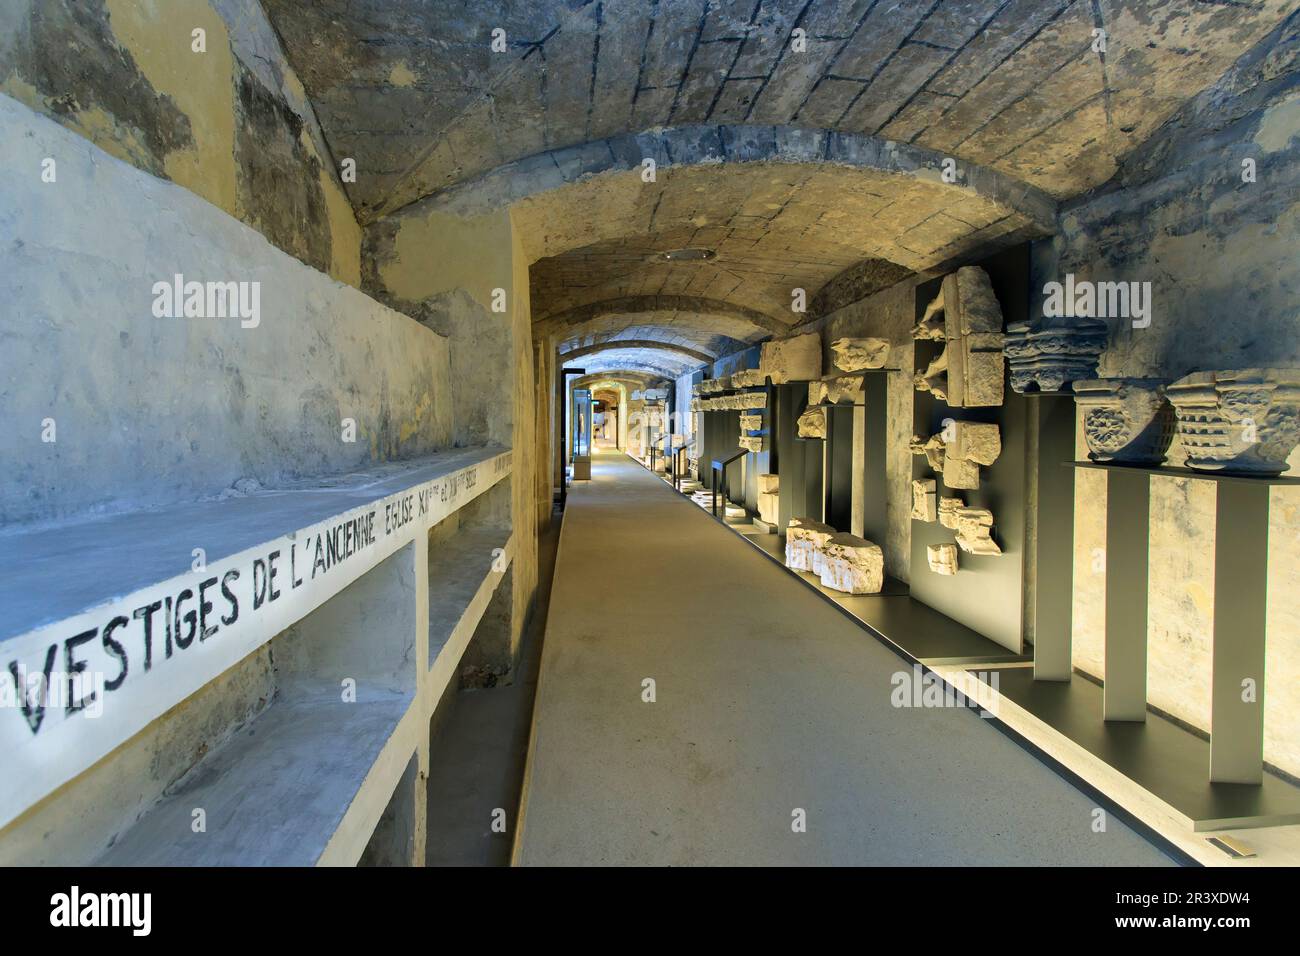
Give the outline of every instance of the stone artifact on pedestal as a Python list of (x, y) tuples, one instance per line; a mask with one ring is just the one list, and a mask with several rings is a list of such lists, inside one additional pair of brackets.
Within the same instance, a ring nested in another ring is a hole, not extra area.
[(930, 361), (924, 373), (915, 373), (913, 381), (915, 388), (919, 391), (932, 393), (937, 400), (946, 401), (947, 396), (948, 352), (946, 348), (940, 355)]
[(742, 432), (753, 430), (760, 430), (764, 427), (762, 415), (752, 414), (742, 414), (740, 417), (740, 428)]
[(913, 501), (911, 515), (912, 519), (928, 522), (936, 521), (938, 516), (937, 505), (937, 487), (935, 479), (918, 479), (912, 481), (912, 495)]
[(852, 372), (867, 369), (879, 369), (885, 365), (889, 354), (889, 341), (882, 338), (839, 338), (830, 344), (835, 354), (835, 366), (843, 371)]
[(977, 463), (969, 460), (956, 458), (951, 456), (945, 456), (943, 472), (943, 481), (946, 486), (953, 489), (972, 490), (979, 488), (979, 467)]
[(913, 435), (909, 447), (913, 455), (924, 455), (930, 468), (937, 473), (942, 473), (944, 467), (945, 447), (941, 435), (935, 435), (924, 441), (919, 436)]
[(958, 568), (958, 549), (955, 544), (946, 543), (927, 546), (927, 563), (932, 572), (943, 575), (956, 575)]
[(991, 539), (991, 530), (993, 523), (993, 516), (990, 510), (972, 507), (962, 507), (956, 511), (956, 543), (962, 550), (979, 555), (1001, 555), (1001, 548)]
[(751, 436), (747, 435), (743, 435), (739, 439), (738, 443), (739, 447), (751, 452), (760, 452), (764, 450), (764, 438), (760, 435)]
[(823, 586), (849, 594), (873, 594), (882, 591), (884, 577), (882, 549), (876, 544), (851, 534), (839, 532), (831, 536), (822, 547), (822, 557), (820, 563), (820, 579)]
[(819, 333), (812, 332), (781, 339), (773, 340), (762, 344), (761, 350), (760, 369), (775, 384), (820, 378), (822, 354), (821, 338)]
[(1104, 350), (1108, 336), (1107, 324), (1099, 319), (1082, 317), (1071, 320), (1073, 324), (1036, 326), (1028, 322), (1012, 323), (1006, 330), (1003, 351), (1008, 363), (1011, 385), (1017, 393), (1034, 392), (1058, 392), (1064, 390), (1073, 382), (1095, 376), (1100, 354)]
[(1176, 422), (1173, 407), (1165, 400), (1163, 380), (1144, 378), (1095, 378), (1076, 381), (1072, 385), (1077, 406), (1083, 410), (1083, 426), (1091, 460), (1144, 465), (1160, 465), (1172, 440)]
[(832, 376), (808, 383), (808, 405), (833, 404), (847, 400), (855, 400), (863, 394), (863, 378), (859, 375), (850, 375)]
[(774, 474), (757, 475), (758, 494), (757, 499), (760, 520), (770, 525), (775, 525), (778, 519), (779, 495), (779, 476)]
[(960, 497), (952, 497), (944, 496), (939, 499), (938, 506), (938, 521), (943, 527), (953, 530), (957, 529), (957, 519), (959, 510), (965, 507), (964, 502)]
[(808, 518), (792, 518), (787, 526), (786, 549), (786, 566), (792, 569), (810, 572), (814, 572), (814, 560), (831, 536), (836, 533), (835, 529), (827, 525)]
[(800, 416), (797, 422), (798, 437), (803, 438), (825, 439), (827, 435), (827, 415), (825, 406), (808, 407)]
[(989, 466), (995, 462), (1001, 453), (1001, 444), (998, 424), (956, 421), (950, 425), (950, 440), (946, 443), (945, 462), (954, 458), (970, 461), (980, 465)]
[(757, 484), (759, 493), (775, 493), (779, 491), (779, 485), (780, 479), (778, 474), (761, 474), (757, 476)]
[(760, 386), (765, 385), (767, 373), (761, 369), (747, 369), (732, 373), (730, 377), (731, 388), (740, 388)]
[(1187, 452), (1186, 464), (1192, 469), (1233, 473), (1276, 476), (1287, 469), (1287, 459), (1300, 440), (1300, 368), (1255, 368), (1251, 369), (1195, 372), (1167, 386), (1166, 395), (1176, 410), (1178, 437)]
[(944, 350), (915, 381), (919, 389), (930, 391), (953, 407), (985, 407), (1002, 405), (1003, 399), (1003, 317), (987, 274), (979, 267), (967, 266), (944, 278), (941, 292), (927, 309), (922, 321), (913, 329), (913, 338), (944, 341)]

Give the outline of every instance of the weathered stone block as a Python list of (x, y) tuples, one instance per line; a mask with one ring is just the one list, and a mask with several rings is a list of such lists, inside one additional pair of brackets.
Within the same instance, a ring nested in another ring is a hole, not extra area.
[(883, 551), (878, 545), (851, 534), (840, 532), (831, 536), (823, 546), (819, 574), (823, 586), (846, 593), (855, 594), (879, 593), (884, 586)]
[(1083, 425), (1090, 458), (1095, 461), (1112, 461), (1136, 464), (1157, 465), (1162, 462), (1171, 442), (1175, 428), (1174, 408), (1164, 399), (1164, 380), (1132, 378), (1083, 379), (1073, 383), (1076, 404), (1083, 412)]
[(774, 524), (778, 521), (779, 496), (778, 492), (765, 492), (760, 490), (757, 497), (759, 516), (761, 520), (769, 524)]
[(912, 493), (913, 499), (911, 517), (916, 520), (931, 522), (936, 521), (938, 516), (937, 505), (937, 484), (935, 479), (920, 479), (912, 481)]
[(818, 406), (808, 408), (800, 415), (797, 424), (799, 438), (817, 438), (824, 439), (827, 435), (828, 426), (826, 408)]
[(776, 493), (779, 489), (779, 475), (775, 474), (761, 474), (757, 476), (758, 493)]
[(1053, 392), (1064, 390), (1074, 381), (1095, 377), (1100, 354), (1105, 348), (1108, 336), (1108, 328), (1105, 322), (1095, 318), (1075, 318), (1070, 325), (1036, 326), (1026, 322), (1008, 325), (1002, 350), (1008, 363), (1012, 389), (1019, 393), (1038, 391)]
[(753, 430), (759, 430), (764, 427), (762, 415), (753, 414), (741, 414), (739, 422), (739, 426), (742, 432)]
[[(1001, 405), (1003, 400), (1004, 342), (1002, 313), (986, 273), (977, 267), (966, 266), (944, 278), (940, 295), (930, 304), (922, 320), (913, 330), (913, 338), (945, 341), (945, 351), (928, 365), (926, 372), (914, 378), (917, 389), (931, 392), (953, 407), (985, 407)], [(939, 324), (940, 312), (944, 320)]]
[(941, 475), (944, 469), (945, 446), (940, 435), (935, 435), (924, 441), (918, 436), (914, 435), (909, 445), (912, 455), (924, 455), (930, 468)]
[(883, 368), (889, 356), (889, 343), (887, 339), (879, 338), (846, 338), (839, 338), (830, 344), (836, 355), (835, 364), (839, 369), (849, 372)]
[(987, 466), (992, 465), (1002, 452), (998, 424), (957, 421), (951, 425), (951, 440), (946, 443), (946, 459), (961, 459)]
[(793, 381), (817, 379), (821, 377), (821, 366), (822, 350), (820, 333), (811, 332), (764, 343), (761, 349), (760, 369), (777, 384)]
[(806, 518), (794, 518), (788, 523), (786, 534), (786, 566), (792, 569), (813, 572), (815, 559), (819, 562), (818, 555), (825, 544), (836, 531), (828, 525)]
[(760, 435), (751, 436), (746, 435), (740, 437), (738, 443), (739, 447), (751, 452), (760, 452), (764, 450), (764, 438)]
[(738, 388), (761, 386), (765, 384), (767, 373), (760, 369), (748, 369), (732, 373), (730, 380), (731, 387)]
[(1187, 464), (1190, 468), (1250, 474), (1279, 475), (1288, 468), (1287, 459), (1300, 440), (1300, 368), (1256, 368), (1240, 370), (1196, 372), (1169, 385), (1165, 391), (1177, 414), (1177, 432), (1188, 453)]
[(963, 550), (976, 555), (999, 555), (1003, 552), (991, 537), (991, 530), (993, 523), (993, 514), (987, 509), (964, 507), (957, 510), (956, 544)]
[(955, 530), (957, 526), (957, 512), (965, 506), (963, 500), (959, 497), (944, 496), (939, 499), (938, 508), (938, 521), (944, 527)]
[(958, 570), (958, 549), (955, 544), (946, 543), (927, 546), (927, 563), (931, 571), (938, 574), (950, 576), (956, 574)]
[(954, 489), (971, 490), (979, 488), (979, 466), (974, 462), (963, 459), (959, 459), (949, 456), (944, 459), (943, 472), (943, 479), (946, 486)]

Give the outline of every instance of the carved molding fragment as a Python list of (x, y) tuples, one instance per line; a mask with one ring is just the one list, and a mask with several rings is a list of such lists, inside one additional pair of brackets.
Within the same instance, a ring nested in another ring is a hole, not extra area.
[(948, 576), (955, 575), (958, 570), (958, 549), (956, 545), (949, 543), (940, 544), (927, 546), (927, 563), (931, 571), (935, 573)]
[(1014, 323), (1007, 327), (1003, 349), (1008, 364), (1012, 389), (1018, 393), (1063, 391), (1073, 382), (1095, 376), (1100, 356), (1107, 343), (1109, 329), (1103, 320), (1092, 318), (1077, 318), (1069, 325), (1042, 326), (1026, 322)]
[(937, 484), (935, 479), (917, 479), (912, 481), (912, 506), (911, 517), (916, 520), (932, 522), (936, 521), (938, 516), (937, 499)]
[(1001, 549), (991, 537), (991, 530), (994, 522), (992, 513), (987, 509), (968, 507), (962, 507), (956, 511), (956, 543), (963, 550), (969, 553), (980, 555), (1001, 555)]
[(1112, 461), (1132, 464), (1157, 465), (1162, 462), (1172, 440), (1176, 423), (1173, 407), (1165, 400), (1164, 381), (1160, 379), (1130, 378), (1107, 378), (1076, 381), (1072, 384), (1076, 404), (1082, 411), (1084, 434), (1089, 450), (1089, 458), (1095, 461)]
[(888, 358), (890, 345), (887, 339), (879, 338), (851, 338), (845, 337), (837, 339), (831, 343), (831, 348), (835, 353), (835, 366), (843, 371), (850, 372), (868, 369), (878, 369), (884, 367)]
[(1192, 373), (1166, 387), (1166, 394), (1177, 413), (1177, 434), (1187, 453), (1187, 466), (1202, 470), (1223, 470), (1231, 473), (1278, 475), (1287, 469), (1287, 459), (1300, 440), (1300, 368), (1256, 368)]

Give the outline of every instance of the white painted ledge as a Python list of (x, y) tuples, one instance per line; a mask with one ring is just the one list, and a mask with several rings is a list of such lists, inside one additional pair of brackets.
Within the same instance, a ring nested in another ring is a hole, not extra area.
[[(78, 709), (75, 698), (38, 712), (18, 706), (0, 706), (0, 750), (7, 773), (0, 795), (0, 827), (96, 762), (157, 718), (344, 589), (407, 543), (425, 540), (428, 529), (511, 473), (511, 452), (495, 447), (456, 450), (408, 462), (381, 465), (364, 472), (231, 499), (206, 501), (154, 511), (101, 517), (0, 533), (0, 681), (14, 691), (12, 671), (41, 674), (48, 660), (54, 675), (81, 668), (104, 679), (93, 706)], [(199, 614), (201, 592), (209, 604), (203, 619), (212, 633), (179, 646), (166, 627), (186, 634)], [(207, 552), (204, 570), (191, 570), (193, 548)], [(348, 547), (343, 527), (370, 529)], [(145, 623), (152, 619), (149, 668), (145, 669)], [(339, 558), (325, 562), (331, 538), (342, 542)], [(64, 695), (67, 683), (60, 678), (56, 690)], [(136, 614), (157, 602), (156, 612)]]

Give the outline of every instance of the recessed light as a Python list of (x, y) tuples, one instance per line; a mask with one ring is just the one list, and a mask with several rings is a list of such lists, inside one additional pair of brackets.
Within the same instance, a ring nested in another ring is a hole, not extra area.
[(716, 252), (710, 249), (696, 248), (686, 248), (682, 249), (672, 250), (660, 254), (659, 258), (664, 261), (673, 262), (698, 261), (710, 260), (716, 257)]

